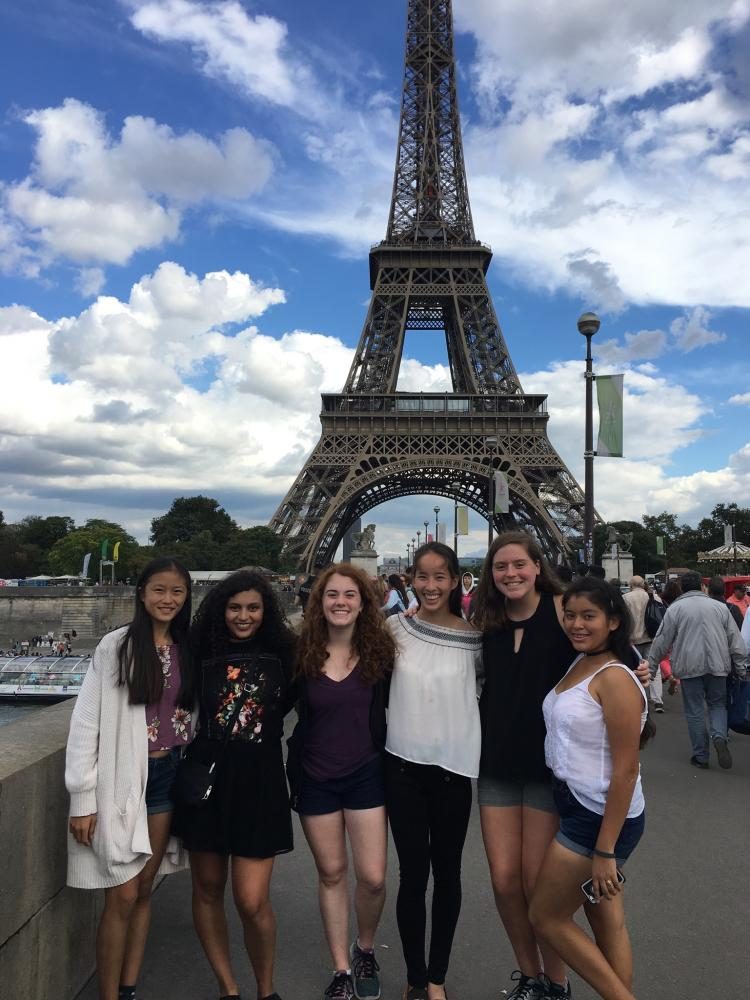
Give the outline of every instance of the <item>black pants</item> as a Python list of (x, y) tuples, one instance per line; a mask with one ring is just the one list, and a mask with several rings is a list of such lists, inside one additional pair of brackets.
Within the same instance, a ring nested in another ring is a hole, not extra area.
[[(397, 902), (397, 919), (407, 970), (408, 983), (414, 987), (425, 988), (428, 982), (443, 984), (447, 973), (453, 939), (461, 907), (461, 858), (470, 816), (472, 797), (470, 779), (447, 771), (437, 766), (415, 764), (386, 753), (386, 805), (400, 865), (400, 881)], [(429, 962), (425, 962), (426, 916), (426, 893), (431, 868), (433, 876), (433, 889)]]

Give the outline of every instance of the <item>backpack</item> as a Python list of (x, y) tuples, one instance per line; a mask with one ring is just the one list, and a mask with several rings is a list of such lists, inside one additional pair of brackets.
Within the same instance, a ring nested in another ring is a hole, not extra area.
[(656, 601), (655, 597), (651, 595), (646, 606), (644, 614), (644, 624), (646, 632), (651, 639), (655, 637), (663, 620), (666, 610), (666, 606), (662, 603)]
[(734, 674), (730, 674), (727, 681), (728, 728), (739, 734), (750, 735), (750, 680), (742, 680)]

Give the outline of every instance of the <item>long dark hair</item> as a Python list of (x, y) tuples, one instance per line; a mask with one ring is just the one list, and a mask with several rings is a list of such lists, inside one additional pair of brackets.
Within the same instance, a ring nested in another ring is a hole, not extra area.
[(230, 635), (225, 620), (226, 605), (233, 596), (244, 591), (255, 590), (260, 595), (263, 605), (263, 619), (255, 637), (265, 651), (278, 655), (284, 664), (291, 667), (295, 637), (287, 622), (275, 592), (265, 577), (257, 571), (241, 569), (231, 574), (212, 588), (204, 599), (196, 612), (190, 631), (190, 641), (196, 660), (211, 658), (226, 650), (230, 642)]
[[(571, 597), (584, 596), (596, 607), (603, 611), (608, 617), (617, 619), (618, 623), (617, 627), (609, 633), (608, 645), (617, 660), (627, 666), (632, 666), (636, 658), (630, 639), (630, 617), (620, 589), (603, 580), (590, 576), (575, 579), (563, 595), (563, 608), (567, 607)], [(656, 729), (651, 719), (647, 718), (640, 739), (641, 748), (655, 735)]]
[(492, 571), (494, 557), (501, 548), (513, 544), (521, 546), (532, 561), (539, 564), (540, 571), (536, 578), (535, 589), (541, 593), (561, 594), (564, 589), (545, 557), (537, 540), (527, 532), (517, 530), (504, 532), (497, 536), (490, 547), (484, 561), (475, 593), (472, 621), (482, 631), (494, 628), (504, 628), (508, 622), (505, 597), (495, 586)]
[(128, 685), (129, 704), (150, 704), (158, 701), (163, 693), (164, 677), (162, 665), (154, 643), (153, 622), (146, 610), (143, 601), (144, 590), (150, 579), (159, 572), (176, 571), (183, 579), (186, 589), (186, 598), (183, 606), (169, 625), (172, 640), (178, 647), (180, 667), (181, 685), (177, 700), (179, 707), (192, 710), (193, 669), (188, 638), (191, 614), (191, 580), (189, 572), (182, 563), (172, 557), (159, 557), (150, 561), (142, 570), (136, 582), (136, 595), (134, 616), (118, 648), (118, 685)]
[(400, 597), (405, 608), (408, 607), (409, 601), (401, 578), (396, 574), (390, 574), (387, 579), (388, 584), (391, 589), (396, 590)]
[(456, 586), (451, 590), (449, 597), (449, 611), (458, 618), (462, 617), (461, 596), (461, 575), (457, 557), (453, 549), (440, 542), (432, 541), (424, 544), (416, 551), (413, 561), (413, 578), (416, 579), (420, 560), (426, 555), (431, 553), (437, 555), (444, 560), (451, 576), (457, 578)]

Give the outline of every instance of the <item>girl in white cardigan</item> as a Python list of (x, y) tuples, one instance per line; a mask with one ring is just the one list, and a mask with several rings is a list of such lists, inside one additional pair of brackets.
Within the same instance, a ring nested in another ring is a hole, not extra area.
[(137, 580), (134, 618), (131, 624), (106, 635), (96, 648), (73, 712), (67, 749), (65, 780), (71, 800), (68, 846), (68, 884), (76, 888), (105, 889), (105, 906), (98, 929), (96, 952), (100, 1000), (133, 1000), (149, 924), (151, 890), (156, 873), (166, 874), (184, 868), (178, 843), (170, 839), (171, 791), (178, 762), (193, 733), (192, 675), (187, 637), (191, 605), (191, 580), (186, 568), (169, 557), (150, 561)]

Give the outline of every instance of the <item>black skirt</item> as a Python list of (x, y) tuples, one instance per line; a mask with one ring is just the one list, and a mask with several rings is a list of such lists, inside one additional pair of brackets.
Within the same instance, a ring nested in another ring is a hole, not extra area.
[(213, 790), (208, 802), (190, 807), (177, 801), (173, 815), (172, 832), (181, 839), (188, 850), (253, 858), (267, 858), (293, 850), (292, 822), (280, 740), (258, 744), (235, 740), (230, 741), (222, 751), (218, 741), (203, 740), (199, 737), (190, 748), (190, 756), (202, 761), (209, 761), (218, 753), (221, 757)]

